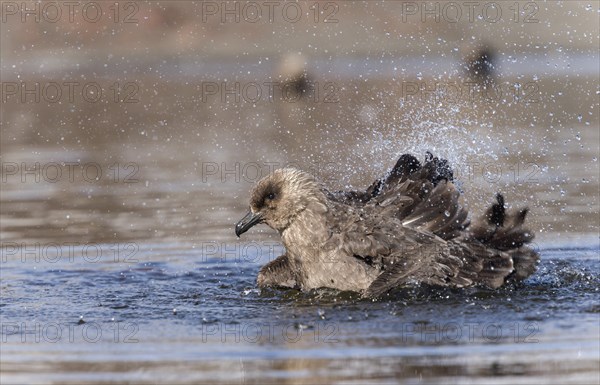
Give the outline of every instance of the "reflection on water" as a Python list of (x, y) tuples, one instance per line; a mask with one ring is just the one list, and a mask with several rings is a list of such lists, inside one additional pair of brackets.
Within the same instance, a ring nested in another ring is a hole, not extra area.
[[(598, 263), (598, 115), (596, 90), (589, 91), (589, 78), (517, 79), (505, 71), (499, 84), (534, 83), (540, 98), (524, 101), (511, 94), (486, 98), (415, 91), (406, 84), (431, 86), (436, 80), (428, 74), (399, 74), (393, 82), (376, 77), (356, 81), (362, 67), (354, 63), (355, 76), (316, 77), (316, 82), (332, 82), (337, 103), (307, 98), (294, 103), (277, 100), (222, 102), (221, 96), (201, 100), (202, 79), (140, 77), (138, 103), (17, 103), (3, 103), (1, 224), (2, 248), (2, 382), (97, 383), (125, 382), (254, 383), (390, 382), (391, 377), (431, 383), (466, 382), (553, 383), (598, 381), (598, 363), (600, 267)], [(353, 295), (336, 293), (258, 292), (254, 286), (258, 268), (282, 251), (276, 234), (265, 228), (253, 230), (242, 241), (235, 238), (232, 225), (244, 212), (252, 183), (271, 168), (292, 163), (314, 172), (334, 189), (366, 185), (393, 164), (398, 155), (406, 151), (423, 155), (428, 149), (451, 160), (471, 210), (478, 214), (498, 190), (504, 192), (510, 205), (531, 207), (531, 221), (543, 259), (538, 273), (521, 286), (494, 291), (475, 289), (465, 291), (410, 289), (385, 302), (360, 301)], [(449, 77), (445, 84), (460, 80)]]

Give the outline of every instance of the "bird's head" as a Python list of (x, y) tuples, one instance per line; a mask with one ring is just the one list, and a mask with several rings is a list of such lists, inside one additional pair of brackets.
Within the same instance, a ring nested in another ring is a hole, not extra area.
[(281, 233), (313, 202), (320, 200), (323, 196), (321, 189), (312, 175), (293, 168), (288, 168), (276, 170), (260, 180), (254, 187), (251, 193), (250, 204), (250, 209), (247, 215), (238, 222), (235, 227), (235, 232), (238, 237), (256, 224), (264, 223)]

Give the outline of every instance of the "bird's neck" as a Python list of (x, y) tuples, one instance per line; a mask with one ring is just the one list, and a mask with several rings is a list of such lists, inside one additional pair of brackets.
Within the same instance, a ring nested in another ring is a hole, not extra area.
[(313, 247), (324, 244), (329, 237), (326, 219), (327, 207), (319, 201), (315, 201), (295, 217), (293, 222), (281, 233), (283, 243), (286, 249), (294, 251), (300, 249), (305, 249), (308, 247)]

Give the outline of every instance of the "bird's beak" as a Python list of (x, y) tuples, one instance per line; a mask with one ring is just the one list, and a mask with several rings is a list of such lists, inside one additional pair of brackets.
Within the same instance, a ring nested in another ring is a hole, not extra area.
[(262, 221), (262, 215), (259, 213), (254, 213), (250, 211), (236, 224), (235, 229), (235, 233), (238, 237), (242, 234), (247, 231), (252, 227)]

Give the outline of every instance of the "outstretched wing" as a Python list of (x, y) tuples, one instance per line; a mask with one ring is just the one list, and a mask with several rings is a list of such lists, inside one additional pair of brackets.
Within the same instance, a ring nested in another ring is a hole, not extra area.
[(332, 194), (332, 198), (355, 207), (370, 206), (383, 215), (396, 217), (401, 220), (404, 226), (424, 231), (429, 231), (446, 240), (457, 237), (469, 224), (467, 209), (459, 203), (460, 194), (453, 183), (453, 172), (446, 160), (434, 157), (429, 152), (423, 165), (413, 156), (406, 153), (400, 157), (392, 170), (383, 178), (377, 180), (365, 191), (351, 191)]
[(465, 243), (462, 238), (455, 240), (445, 241), (429, 231), (418, 230), (404, 226), (400, 220), (394, 217), (387, 217), (379, 215), (364, 215), (362, 210), (352, 206), (336, 205), (335, 210), (331, 210), (333, 235), (326, 247), (341, 253), (346, 258), (356, 258), (377, 273), (377, 277), (363, 293), (363, 296), (371, 298), (377, 297), (392, 289), (413, 284), (422, 284), (439, 286), (464, 287), (479, 284), (494, 288), (501, 286), (507, 276), (513, 272), (513, 261), (510, 253), (486, 247), (480, 242)]

